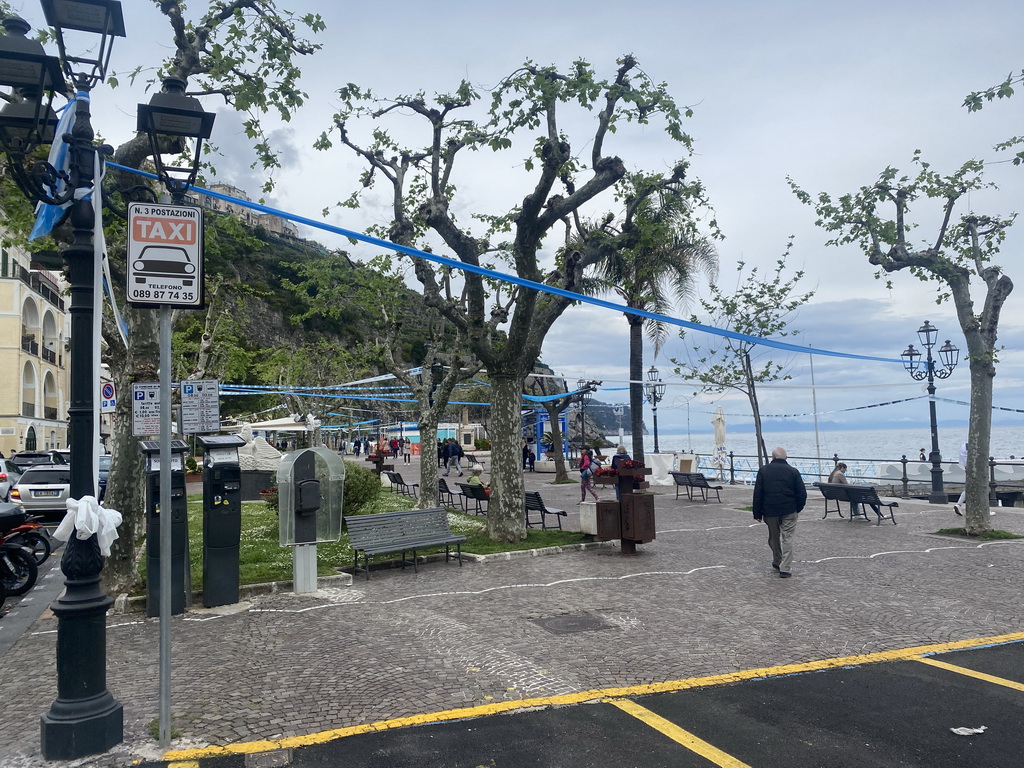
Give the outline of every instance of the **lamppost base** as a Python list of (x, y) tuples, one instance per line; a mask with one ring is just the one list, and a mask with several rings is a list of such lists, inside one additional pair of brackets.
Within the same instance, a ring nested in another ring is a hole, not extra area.
[(948, 493), (932, 491), (929, 496), (928, 501), (932, 504), (948, 504), (949, 500)]
[(69, 701), (58, 699), (54, 701), (49, 712), (41, 716), (41, 751), (46, 760), (69, 760), (106, 752), (123, 741), (123, 706), (106, 690), (97, 696)]

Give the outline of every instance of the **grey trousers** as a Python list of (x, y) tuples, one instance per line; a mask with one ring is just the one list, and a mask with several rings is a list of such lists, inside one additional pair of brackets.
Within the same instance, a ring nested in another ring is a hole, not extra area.
[(791, 572), (793, 556), (793, 542), (799, 512), (782, 516), (764, 516), (769, 532), (768, 540), (773, 556), (773, 564), (778, 565), (781, 572)]

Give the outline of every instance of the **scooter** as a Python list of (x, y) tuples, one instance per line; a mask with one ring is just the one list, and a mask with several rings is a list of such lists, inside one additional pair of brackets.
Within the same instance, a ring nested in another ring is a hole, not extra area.
[(0, 545), (0, 580), (8, 595), (15, 596), (25, 594), (35, 585), (38, 575), (38, 568), (32, 550), (13, 542), (5, 542)]
[(19, 523), (19, 515), (12, 512), (0, 515), (0, 543), (13, 542), (21, 545), (31, 550), (38, 566), (42, 565), (50, 556), (52, 549), (52, 543), (49, 532), (40, 522), (41, 518), (21, 513)]

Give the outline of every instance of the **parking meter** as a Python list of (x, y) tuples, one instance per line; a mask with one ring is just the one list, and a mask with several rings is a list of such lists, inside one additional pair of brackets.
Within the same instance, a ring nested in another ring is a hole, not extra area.
[[(171, 572), (172, 576), (171, 613), (176, 615), (184, 612), (186, 597), (186, 577), (188, 542), (187, 499), (183, 456), (188, 450), (187, 444), (179, 439), (171, 442), (171, 498), (169, 508), (171, 527)], [(165, 511), (165, 506), (160, 498), (160, 446), (158, 441), (140, 441), (139, 446), (146, 459), (147, 581), (147, 617), (159, 616), (160, 606), (160, 587), (158, 575), (160, 571), (160, 559), (165, 553), (160, 552), (160, 520)]]
[(208, 607), (237, 603), (239, 595), (239, 557), (241, 526), (241, 471), (239, 463), (238, 448), (247, 442), (238, 435), (208, 435), (196, 437), (204, 449), (203, 471), (203, 606)]
[(293, 547), (294, 591), (298, 594), (316, 592), (316, 542), (336, 541), (340, 538), (345, 470), (344, 463), (337, 453), (321, 446), (285, 454), (278, 471), (280, 545)]

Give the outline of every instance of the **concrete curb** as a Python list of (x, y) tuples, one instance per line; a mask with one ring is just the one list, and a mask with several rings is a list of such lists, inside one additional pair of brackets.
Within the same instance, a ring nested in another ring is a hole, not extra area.
[[(293, 590), (293, 581), (288, 580), (247, 585), (239, 585), (239, 601), (258, 596), (288, 592)], [(112, 612), (118, 614), (140, 613), (146, 611), (146, 599), (145, 595), (137, 596), (130, 596), (123, 592), (115, 600)], [(331, 588), (343, 586), (351, 586), (353, 581), (352, 574), (343, 573), (338, 575), (318, 577), (317, 582), (318, 589)], [(192, 606), (202, 606), (202, 591), (193, 592), (192, 601)]]

